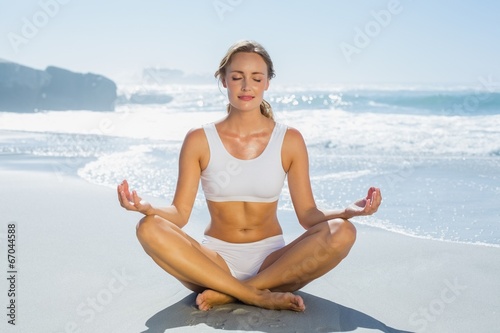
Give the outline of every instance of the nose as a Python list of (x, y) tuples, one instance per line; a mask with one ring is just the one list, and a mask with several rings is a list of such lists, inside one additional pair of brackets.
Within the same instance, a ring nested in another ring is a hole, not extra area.
[(244, 91), (248, 91), (249, 89), (249, 87), (248, 82), (246, 78), (244, 78), (242, 79), (242, 83), (241, 90)]

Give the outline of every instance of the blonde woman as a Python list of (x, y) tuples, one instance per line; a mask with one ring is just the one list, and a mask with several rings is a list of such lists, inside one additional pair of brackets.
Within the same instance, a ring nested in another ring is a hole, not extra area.
[[(199, 310), (208, 310), (217, 305), (238, 301), (268, 309), (305, 310), (305, 305), (301, 297), (292, 293), (334, 268), (347, 256), (356, 238), (356, 231), (349, 219), (355, 216), (370, 215), (376, 212), (381, 202), (381, 194), (379, 188), (370, 188), (366, 197), (343, 209), (328, 211), (318, 209), (313, 197), (309, 175), (308, 155), (305, 143), (299, 131), (274, 121), (271, 106), (264, 99), (264, 93), (275, 75), (272, 61), (265, 49), (258, 43), (251, 41), (241, 41), (230, 47), (215, 75), (226, 89), (229, 101), (227, 116), (218, 121), (190, 131), (186, 136), (180, 152), (178, 182), (171, 206), (159, 208), (143, 201), (135, 191), (130, 191), (126, 180), (118, 186), (118, 196), (122, 207), (145, 215), (137, 225), (137, 236), (144, 249), (159, 266), (197, 294), (196, 302)], [(278, 199), (284, 182), (286, 176), (297, 220), (306, 231), (291, 243), (285, 244), (277, 214)], [(189, 220), (200, 181), (205, 195), (210, 216), (203, 241), (196, 241), (182, 230)]]

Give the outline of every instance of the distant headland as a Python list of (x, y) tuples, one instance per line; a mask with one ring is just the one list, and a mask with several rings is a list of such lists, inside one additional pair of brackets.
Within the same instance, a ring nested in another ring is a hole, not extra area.
[(110, 111), (114, 110), (115, 103), (117, 96), (117, 85), (111, 80), (101, 75), (89, 73), (77, 73), (58, 67), (50, 66), (43, 70), (39, 70), (4, 60), (0, 60), (0, 111), (25, 112), (35, 112), (39, 110), (77, 110)]

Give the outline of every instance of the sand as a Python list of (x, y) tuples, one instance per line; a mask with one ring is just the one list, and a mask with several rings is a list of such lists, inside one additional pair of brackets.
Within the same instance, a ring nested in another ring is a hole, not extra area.
[[(1, 155), (0, 160), (0, 245), (1, 251), (0, 266), (4, 275), (0, 283), (4, 311), (0, 332), (107, 332), (207, 332), (220, 331), (271, 332), (495, 332), (500, 326), (500, 248), (442, 242), (409, 237), (364, 226), (358, 226), (358, 239), (349, 256), (333, 271), (302, 289), (299, 294), (304, 298), (307, 308), (303, 313), (265, 310), (241, 304), (224, 305), (207, 312), (198, 311), (194, 305), (195, 295), (157, 267), (143, 251), (135, 237), (135, 225), (141, 215), (125, 211), (118, 205), (115, 190), (87, 183), (73, 174), (63, 174), (57, 166), (65, 163), (61, 159)], [(9, 224), (16, 224), (16, 297), (8, 297), (7, 237)], [(208, 214), (202, 208), (193, 212), (192, 220), (185, 229), (196, 237), (200, 237)], [(302, 232), (291, 213), (280, 213), (288, 241)], [(8, 324), (9, 301), (15, 299), (16, 309), (15, 326)], [(168, 203), (168, 199), (147, 198), (155, 203)]]

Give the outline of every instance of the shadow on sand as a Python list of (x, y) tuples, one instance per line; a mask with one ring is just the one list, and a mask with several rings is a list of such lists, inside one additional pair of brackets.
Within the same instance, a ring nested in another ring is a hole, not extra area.
[(145, 324), (149, 328), (141, 333), (162, 333), (168, 329), (204, 324), (215, 329), (265, 332), (276, 333), (302, 332), (306, 333), (315, 332), (347, 332), (362, 328), (378, 330), (382, 332), (408, 333), (408, 331), (398, 330), (390, 327), (370, 316), (355, 310), (316, 296), (302, 292), (297, 292), (304, 300), (307, 305), (306, 312), (298, 313), (290, 311), (281, 311), (267, 310), (243, 304), (231, 304), (219, 306), (207, 312), (199, 311), (195, 306), (195, 300), (196, 294), (191, 294), (178, 302), (162, 310), (151, 317)]

